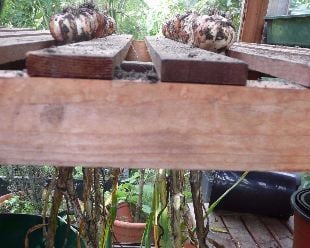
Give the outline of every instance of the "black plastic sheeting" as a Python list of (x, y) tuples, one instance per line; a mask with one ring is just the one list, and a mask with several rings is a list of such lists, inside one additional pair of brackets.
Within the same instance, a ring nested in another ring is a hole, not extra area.
[[(217, 209), (256, 214), (275, 217), (288, 218), (293, 214), (293, 209), (290, 203), (291, 195), (297, 190), (300, 185), (300, 176), (292, 173), (272, 172), (249, 172), (245, 179), (224, 198), (217, 207)], [(209, 186), (211, 188), (210, 203), (211, 204), (215, 201), (240, 178), (243, 172), (225, 171), (216, 171), (210, 176), (211, 180)]]

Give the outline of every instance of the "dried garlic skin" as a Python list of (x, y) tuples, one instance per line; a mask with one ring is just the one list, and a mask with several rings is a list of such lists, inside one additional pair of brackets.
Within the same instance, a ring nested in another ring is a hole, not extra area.
[(96, 9), (94, 5), (90, 4), (83, 4), (76, 8), (68, 8), (64, 9), (63, 13), (52, 16), (49, 23), (49, 28), (52, 35), (55, 40), (60, 43), (69, 43), (90, 40), (96, 38), (101, 38), (110, 35), (114, 33), (116, 29), (116, 24), (114, 19), (102, 13)]
[(178, 15), (173, 18), (165, 23), (164, 24), (162, 29), (163, 35), (167, 38), (190, 45), (190, 46), (197, 47), (210, 51), (215, 52), (221, 52), (227, 50), (235, 42), (236, 38), (236, 33), (234, 28), (229, 20), (222, 16), (218, 15), (200, 15), (193, 12), (189, 12), (183, 15)]

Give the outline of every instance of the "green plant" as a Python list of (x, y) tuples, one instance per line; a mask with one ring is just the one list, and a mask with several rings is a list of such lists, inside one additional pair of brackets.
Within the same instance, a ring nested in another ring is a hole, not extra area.
[(302, 175), (302, 179), (301, 184), (302, 188), (310, 188), (310, 174), (309, 172), (307, 173), (303, 173)]
[(22, 194), (17, 194), (19, 195), (15, 195), (10, 199), (4, 202), (0, 207), (0, 213), (10, 213), (29, 214), (40, 214), (35, 210), (37, 210), (35, 205), (33, 203), (26, 195)]

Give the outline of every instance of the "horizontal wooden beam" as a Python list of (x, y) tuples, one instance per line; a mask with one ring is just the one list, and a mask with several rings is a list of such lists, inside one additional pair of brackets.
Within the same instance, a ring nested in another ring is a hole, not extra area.
[(233, 59), (226, 56), (197, 48), (193, 48), (188, 45), (162, 37), (146, 37), (146, 43), (151, 57), (157, 72), (159, 78), (164, 82), (183, 82), (204, 83), (238, 85), (245, 85), (248, 73), (248, 68), (247, 64), (239, 60)]
[(310, 91), (289, 89), (265, 89), (231, 86), (203, 85), (170, 83), (146, 84), (118, 81), (38, 78), (0, 79), (0, 164), (49, 164), (61, 166), (73, 166), (78, 165), (107, 167), (164, 168), (193, 169), (263, 170), (282, 170), (286, 171), (309, 170), (310, 158)]
[(115, 67), (120, 65), (125, 58), (131, 45), (132, 39), (132, 35), (112, 35), (106, 37), (57, 47), (34, 51), (27, 53), (26, 65), (29, 76), (63, 77), (61, 78), (82, 78), (105, 79), (112, 79), (114, 74)]
[(304, 48), (287, 47), (283, 46), (273, 45), (260, 44), (248, 43), (235, 43), (228, 52), (228, 56), (239, 59), (244, 61), (249, 64), (249, 69), (257, 71), (288, 80), (301, 84), (310, 88), (310, 49)]

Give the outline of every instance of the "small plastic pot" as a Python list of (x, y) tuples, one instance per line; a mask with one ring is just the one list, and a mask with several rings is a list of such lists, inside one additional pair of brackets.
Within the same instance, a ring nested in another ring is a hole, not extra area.
[(294, 237), (293, 248), (304, 248), (309, 247), (310, 243), (310, 188), (306, 189), (305, 189), (297, 191), (292, 195), (291, 200), (292, 207), (294, 208)]

